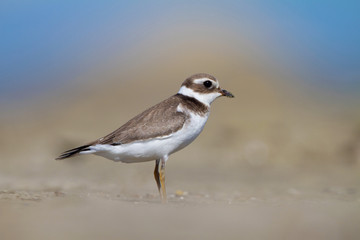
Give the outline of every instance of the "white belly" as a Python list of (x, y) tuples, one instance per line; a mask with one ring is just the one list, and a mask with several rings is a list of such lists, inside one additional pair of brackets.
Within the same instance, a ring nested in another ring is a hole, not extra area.
[(109, 145), (98, 145), (92, 146), (90, 152), (114, 161), (119, 161), (129, 163), (148, 161), (158, 159), (169, 156), (171, 154), (182, 149), (192, 142), (202, 131), (209, 115), (201, 116), (190, 113), (191, 117), (185, 123), (182, 129), (168, 136), (143, 141), (139, 141), (115, 146)]

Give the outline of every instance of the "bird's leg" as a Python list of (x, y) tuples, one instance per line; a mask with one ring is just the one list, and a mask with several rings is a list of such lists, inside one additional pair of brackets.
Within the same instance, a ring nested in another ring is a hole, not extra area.
[(159, 168), (160, 159), (158, 159), (157, 158), (155, 167), (154, 172), (154, 177), (157, 184), (158, 190), (161, 197), (161, 190), (160, 192), (161, 185), (160, 181)]
[(165, 167), (166, 159), (168, 158), (161, 158), (160, 161), (160, 167), (159, 174), (161, 189), (161, 194), (162, 202), (165, 203), (167, 202), (166, 188), (165, 185)]
[(165, 184), (165, 163), (167, 159), (167, 157), (163, 157), (165, 158), (157, 159), (154, 171), (154, 177), (156, 181), (159, 192), (161, 198), (163, 203), (165, 203), (167, 202), (167, 198)]

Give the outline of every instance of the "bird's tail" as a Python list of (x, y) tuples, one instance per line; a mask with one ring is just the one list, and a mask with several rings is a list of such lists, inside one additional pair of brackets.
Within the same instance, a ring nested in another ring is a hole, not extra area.
[(58, 157), (57, 156), (56, 160), (60, 160), (71, 157), (80, 153), (92, 153), (87, 151), (91, 151), (91, 149), (89, 147), (92, 145), (84, 145), (73, 149), (68, 150), (64, 152)]

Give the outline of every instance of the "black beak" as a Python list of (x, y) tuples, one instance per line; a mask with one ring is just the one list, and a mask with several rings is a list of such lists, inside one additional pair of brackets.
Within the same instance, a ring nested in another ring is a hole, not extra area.
[(224, 89), (220, 89), (220, 94), (221, 92), (222, 96), (231, 97), (229, 98), (234, 98), (234, 95), (230, 92)]

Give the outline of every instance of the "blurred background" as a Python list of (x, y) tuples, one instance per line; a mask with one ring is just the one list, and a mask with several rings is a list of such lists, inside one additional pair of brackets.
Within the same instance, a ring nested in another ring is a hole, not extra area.
[[(212, 106), (212, 112), (204, 131), (194, 143), (180, 152), (172, 155), (167, 165), (167, 186), (169, 194), (185, 193), (192, 202), (231, 201), (239, 202), (257, 199), (334, 199), (360, 202), (360, 162), (360, 4), (356, 1), (35, 1), (2, 1), (0, 4), (0, 189), (4, 199), (28, 199), (21, 191), (36, 191), (41, 200), (43, 192), (101, 193), (137, 201), (144, 198), (157, 199), (157, 190), (152, 176), (154, 162), (130, 165), (112, 162), (96, 156), (88, 156), (58, 161), (54, 160), (61, 152), (98, 138), (114, 130), (141, 111), (176, 93), (184, 79), (195, 73), (206, 72), (218, 78), (222, 87), (235, 95), (234, 99), (219, 98)], [(354, 237), (358, 232), (351, 228)]]

